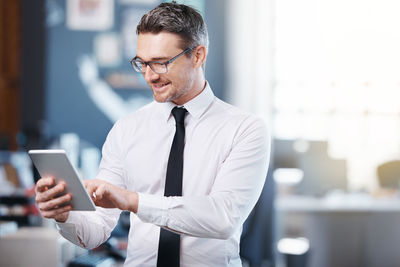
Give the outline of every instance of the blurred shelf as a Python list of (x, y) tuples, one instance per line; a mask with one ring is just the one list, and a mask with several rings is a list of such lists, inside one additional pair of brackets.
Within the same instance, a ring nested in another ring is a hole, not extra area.
[(0, 204), (11, 205), (21, 205), (28, 204), (32, 203), (33, 199), (33, 197), (19, 196), (0, 196)]

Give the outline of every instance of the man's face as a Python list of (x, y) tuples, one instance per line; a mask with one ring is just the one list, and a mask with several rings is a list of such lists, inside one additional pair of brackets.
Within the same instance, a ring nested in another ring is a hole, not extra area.
[[(158, 102), (164, 102), (171, 101), (179, 105), (182, 105), (192, 98), (191, 93), (193, 90), (193, 80), (195, 67), (191, 58), (184, 55), (182, 55), (168, 65), (168, 73), (156, 74), (150, 67), (146, 67), (146, 71), (143, 75), (146, 81), (153, 91), (154, 99)], [(140, 59), (146, 62), (151, 61), (156, 61), (165, 62), (182, 52), (183, 50), (180, 46), (181, 39), (178, 35), (167, 32), (161, 32), (156, 34), (152, 33), (141, 33), (138, 35), (137, 56)]]

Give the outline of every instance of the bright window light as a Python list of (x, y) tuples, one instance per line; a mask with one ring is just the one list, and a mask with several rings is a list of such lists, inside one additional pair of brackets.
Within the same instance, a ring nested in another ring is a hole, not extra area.
[(278, 241), (277, 247), (278, 251), (283, 254), (298, 255), (302, 255), (306, 253), (309, 250), (310, 246), (309, 240), (305, 238), (284, 238)]
[(280, 0), (275, 2), (275, 27), (276, 37), (274, 54), (275, 80), (273, 103), (275, 112), (273, 121), (274, 137), (281, 139), (325, 140), (329, 142), (329, 152), (331, 156), (343, 158), (347, 160), (349, 190), (372, 189), (377, 187), (376, 167), (382, 162), (400, 157), (400, 48), (400, 17), (397, 12), (400, 8), (400, 1), (326, 0), (313, 1)]
[(297, 168), (278, 168), (274, 170), (273, 177), (275, 182), (279, 184), (294, 185), (295, 185), (301, 182), (304, 176), (304, 174), (302, 170)]

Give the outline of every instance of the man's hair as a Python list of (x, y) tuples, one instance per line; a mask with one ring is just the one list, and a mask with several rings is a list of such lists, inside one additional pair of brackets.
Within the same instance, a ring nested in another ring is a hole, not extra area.
[(201, 44), (208, 48), (208, 34), (206, 25), (200, 13), (193, 8), (182, 4), (179, 4), (174, 1), (171, 3), (162, 3), (158, 6), (144, 15), (141, 19), (137, 27), (136, 32), (139, 36), (140, 33), (158, 33), (164, 31), (177, 34), (182, 38), (181, 49), (193, 48)]

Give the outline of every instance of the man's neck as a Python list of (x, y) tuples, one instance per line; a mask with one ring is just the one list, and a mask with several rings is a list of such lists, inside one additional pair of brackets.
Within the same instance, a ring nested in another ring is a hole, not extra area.
[(182, 101), (177, 102), (173, 101), (176, 104), (180, 106), (182, 106), (200, 94), (205, 88), (207, 84), (204, 75), (201, 75), (198, 80), (195, 81), (190, 92), (190, 96)]

